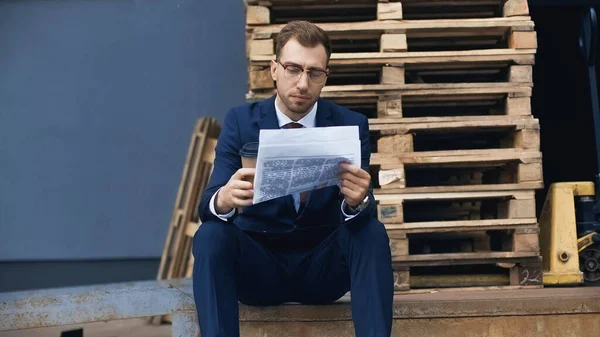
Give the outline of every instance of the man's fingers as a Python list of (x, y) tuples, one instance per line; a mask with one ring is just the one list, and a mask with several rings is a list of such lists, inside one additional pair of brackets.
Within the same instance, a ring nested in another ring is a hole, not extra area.
[(250, 206), (253, 204), (253, 200), (251, 199), (242, 199), (234, 197), (233, 200), (237, 208), (238, 207)]
[(342, 180), (342, 187), (345, 187), (354, 192), (355, 192), (359, 193), (361, 188), (359, 188), (361, 187), (352, 181), (347, 179), (344, 180)]
[(370, 183), (370, 176), (368, 176), (368, 178), (356, 176), (350, 172), (344, 172), (339, 175), (340, 180), (345, 181), (343, 180), (347, 180), (351, 181), (357, 185), (362, 187), (367, 189)]
[(233, 197), (237, 198), (238, 199), (252, 199), (254, 194), (252, 190), (247, 190), (235, 189), (233, 190), (232, 191)]
[(250, 190), (253, 189), (253, 185), (251, 182), (242, 180), (233, 180), (231, 184), (232, 189), (246, 190)]
[(238, 180), (242, 180), (245, 177), (255, 175), (255, 168), (241, 168), (233, 175), (234, 179)]
[(352, 203), (356, 203), (359, 199), (360, 200), (360, 194), (346, 187), (342, 187), (340, 190), (341, 192), (345, 197), (347, 201), (348, 202)]
[(339, 164), (341, 165), (340, 166), (343, 170), (348, 172), (360, 178), (370, 178), (370, 177), (369, 173), (362, 169), (361, 167), (347, 163), (343, 162)]

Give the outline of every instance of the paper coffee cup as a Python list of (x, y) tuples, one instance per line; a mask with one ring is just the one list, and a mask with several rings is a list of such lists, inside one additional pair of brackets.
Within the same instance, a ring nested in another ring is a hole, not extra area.
[[(257, 156), (258, 152), (258, 148), (259, 142), (250, 142), (252, 143), (247, 143), (241, 148), (239, 152), (241, 159), (243, 168), (256, 168)], [(254, 183), (254, 175), (250, 175), (252, 176), (245, 176), (244, 180)], [(243, 208), (238, 208), (238, 212), (241, 213), (243, 212)]]
[(258, 142), (246, 143), (239, 152), (242, 162), (242, 168), (256, 168), (256, 163), (258, 151), (258, 147), (259, 143)]

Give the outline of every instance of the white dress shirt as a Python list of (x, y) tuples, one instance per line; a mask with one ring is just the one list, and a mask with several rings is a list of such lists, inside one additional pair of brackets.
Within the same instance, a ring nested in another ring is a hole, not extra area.
[[(309, 113), (295, 123), (302, 124), (303, 127), (310, 128), (315, 127), (316, 114), (318, 102), (316, 102), (309, 112)], [(209, 206), (210, 209), (213, 214), (223, 220), (227, 221), (227, 219), (234, 215), (236, 210), (235, 208), (226, 214), (217, 214), (215, 207), (215, 197), (219, 190), (212, 196)], [(280, 110), (276, 103), (277, 99), (274, 104), (278, 121), (280, 128), (289, 123), (294, 122)], [(300, 206), (300, 193), (294, 193), (293, 195), (294, 203), (296, 211), (298, 211)], [(345, 204), (345, 199), (341, 206), (341, 210), (347, 221), (357, 215), (349, 215), (344, 212)]]

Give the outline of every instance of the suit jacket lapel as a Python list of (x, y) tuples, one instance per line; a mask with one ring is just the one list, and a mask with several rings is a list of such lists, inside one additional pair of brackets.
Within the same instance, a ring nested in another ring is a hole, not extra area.
[(262, 102), (261, 111), (261, 118), (259, 122), (259, 129), (280, 129), (279, 124), (276, 113), (274, 103), (275, 105), (275, 99), (276, 95), (273, 95), (271, 98), (267, 99)]
[(326, 101), (319, 99), (317, 109), (315, 122), (315, 126), (318, 127), (324, 127), (333, 126), (334, 122), (332, 121), (332, 117), (330, 108)]

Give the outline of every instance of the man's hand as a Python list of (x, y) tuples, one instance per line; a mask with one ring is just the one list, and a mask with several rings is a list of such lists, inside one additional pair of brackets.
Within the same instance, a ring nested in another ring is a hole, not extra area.
[(347, 163), (341, 163), (340, 165), (342, 172), (339, 176), (342, 184), (341, 191), (345, 198), (345, 202), (350, 206), (355, 207), (359, 205), (365, 197), (371, 182), (371, 178), (370, 174), (361, 168)]
[(228, 182), (218, 193), (215, 198), (215, 209), (218, 214), (225, 214), (230, 212), (234, 208), (248, 206), (252, 205), (253, 191), (253, 183), (247, 180), (244, 180), (245, 177), (252, 177), (255, 173), (255, 168), (241, 168), (232, 176)]

